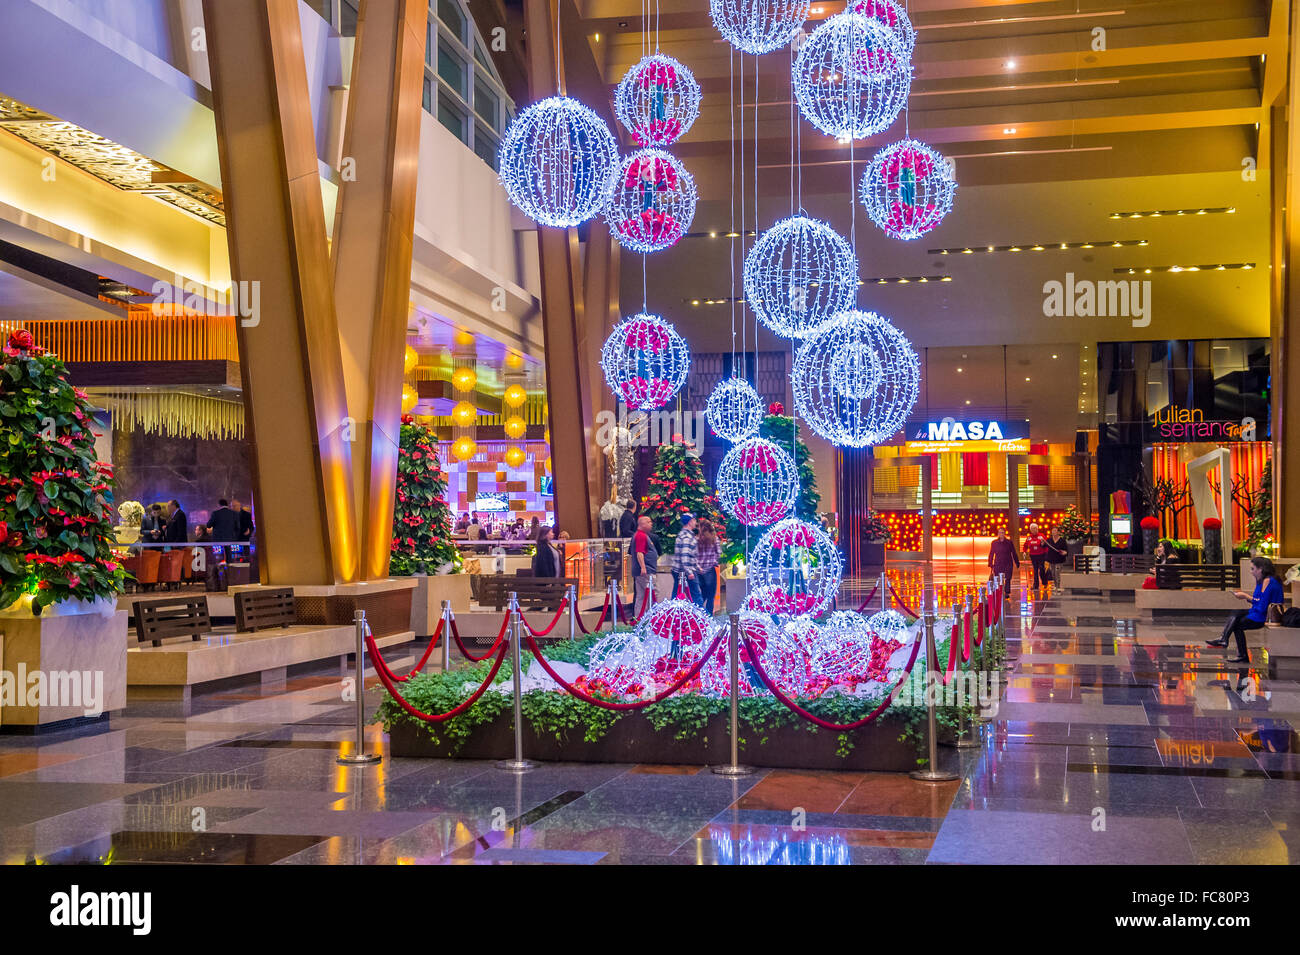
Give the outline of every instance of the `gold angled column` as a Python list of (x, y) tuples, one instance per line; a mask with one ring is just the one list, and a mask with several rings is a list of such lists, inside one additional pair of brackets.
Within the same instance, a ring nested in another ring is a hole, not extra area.
[(249, 446), (253, 464), (262, 582), (270, 584), (330, 584), (357, 580), (358, 544), (352, 501), (352, 474), (346, 397), (314, 133), (297, 0), (204, 0), (203, 6), (233, 280), (258, 283), (261, 313), (238, 327)]
[(342, 178), (333, 234), (332, 269), (348, 407), (357, 427), (353, 471), (360, 542), (360, 575), (365, 580), (383, 579), (388, 574), (400, 430), (403, 353), (408, 319), (422, 103), (426, 29), (429, 14), (427, 0), (363, 0), (360, 9), (342, 155), (351, 173)]

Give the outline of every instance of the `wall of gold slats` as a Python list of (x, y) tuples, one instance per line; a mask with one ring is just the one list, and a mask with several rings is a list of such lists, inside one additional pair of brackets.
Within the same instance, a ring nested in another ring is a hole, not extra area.
[(5, 335), (20, 328), (28, 330), (38, 344), (68, 362), (222, 360), (239, 361), (234, 316), (176, 315), (155, 316), (147, 312), (139, 317), (111, 319), (36, 320), (0, 323)]

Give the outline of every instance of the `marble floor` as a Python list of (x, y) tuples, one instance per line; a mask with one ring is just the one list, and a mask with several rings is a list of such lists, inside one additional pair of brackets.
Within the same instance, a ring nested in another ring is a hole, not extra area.
[[(0, 737), (0, 859), (7, 863), (365, 863), (466, 864), (1286, 863), (1300, 858), (1300, 762), (1293, 725), (1300, 717), (1300, 683), (1267, 680), (1266, 669), (1224, 668), (1223, 653), (1203, 645), (1219, 626), (1212, 620), (1153, 625), (1136, 622), (1129, 607), (1090, 597), (1029, 594), (1020, 586), (1008, 604), (1009, 685), (978, 750), (941, 750), (941, 764), (960, 776), (954, 783), (928, 784), (897, 774), (766, 770), (736, 780), (715, 776), (702, 767), (549, 764), (520, 777), (485, 762), (392, 758), (379, 727), (367, 727), (367, 746), (385, 756), (374, 768), (343, 768), (334, 757), (352, 749), (354, 709), (342, 702), (337, 672), (300, 676), (279, 687), (244, 687), (197, 696), (187, 713), (174, 703), (137, 702), (97, 732)], [(370, 679), (366, 697), (371, 711), (384, 692)], [(398, 671), (413, 660), (409, 650), (391, 655)], [(906, 595), (921, 583), (903, 574), (896, 579)], [(945, 595), (963, 582), (952, 574), (939, 585)]]

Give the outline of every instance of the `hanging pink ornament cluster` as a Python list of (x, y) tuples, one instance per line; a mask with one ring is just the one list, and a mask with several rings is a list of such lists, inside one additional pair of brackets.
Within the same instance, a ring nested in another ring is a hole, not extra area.
[(865, 171), (860, 182), (860, 198), (872, 220), (890, 237), (905, 240), (916, 239), (937, 227), (951, 210), (957, 184), (944, 157), (924, 144), (913, 140), (906, 140), (889, 146), (879, 152)]
[(602, 348), (601, 365), (608, 385), (615, 395), (632, 410), (656, 410), (663, 407), (683, 384), (689, 371), (690, 362), (689, 351), (685, 341), (672, 325), (655, 315), (639, 313), (616, 326)]
[(676, 244), (689, 227), (695, 211), (697, 193), (693, 178), (675, 158), (660, 149), (644, 149), (627, 156), (620, 169), (604, 216), (620, 244), (632, 251), (646, 253), (659, 251)]
[(701, 90), (691, 71), (673, 57), (656, 53), (642, 59), (625, 74), (615, 93), (615, 112), (638, 146), (666, 146), (676, 141), (690, 128), (698, 117), (701, 99)]

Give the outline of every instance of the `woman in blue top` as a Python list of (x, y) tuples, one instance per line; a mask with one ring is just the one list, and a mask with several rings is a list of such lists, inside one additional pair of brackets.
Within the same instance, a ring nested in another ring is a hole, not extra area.
[(1236, 611), (1225, 625), (1221, 639), (1208, 641), (1210, 646), (1226, 647), (1230, 635), (1235, 636), (1237, 655), (1226, 660), (1231, 663), (1248, 663), (1249, 659), (1246, 646), (1245, 631), (1264, 628), (1270, 604), (1284, 602), (1284, 591), (1271, 560), (1260, 555), (1251, 559), (1251, 573), (1257, 582), (1252, 597), (1239, 591), (1234, 594), (1238, 598), (1251, 601), (1251, 609)]

